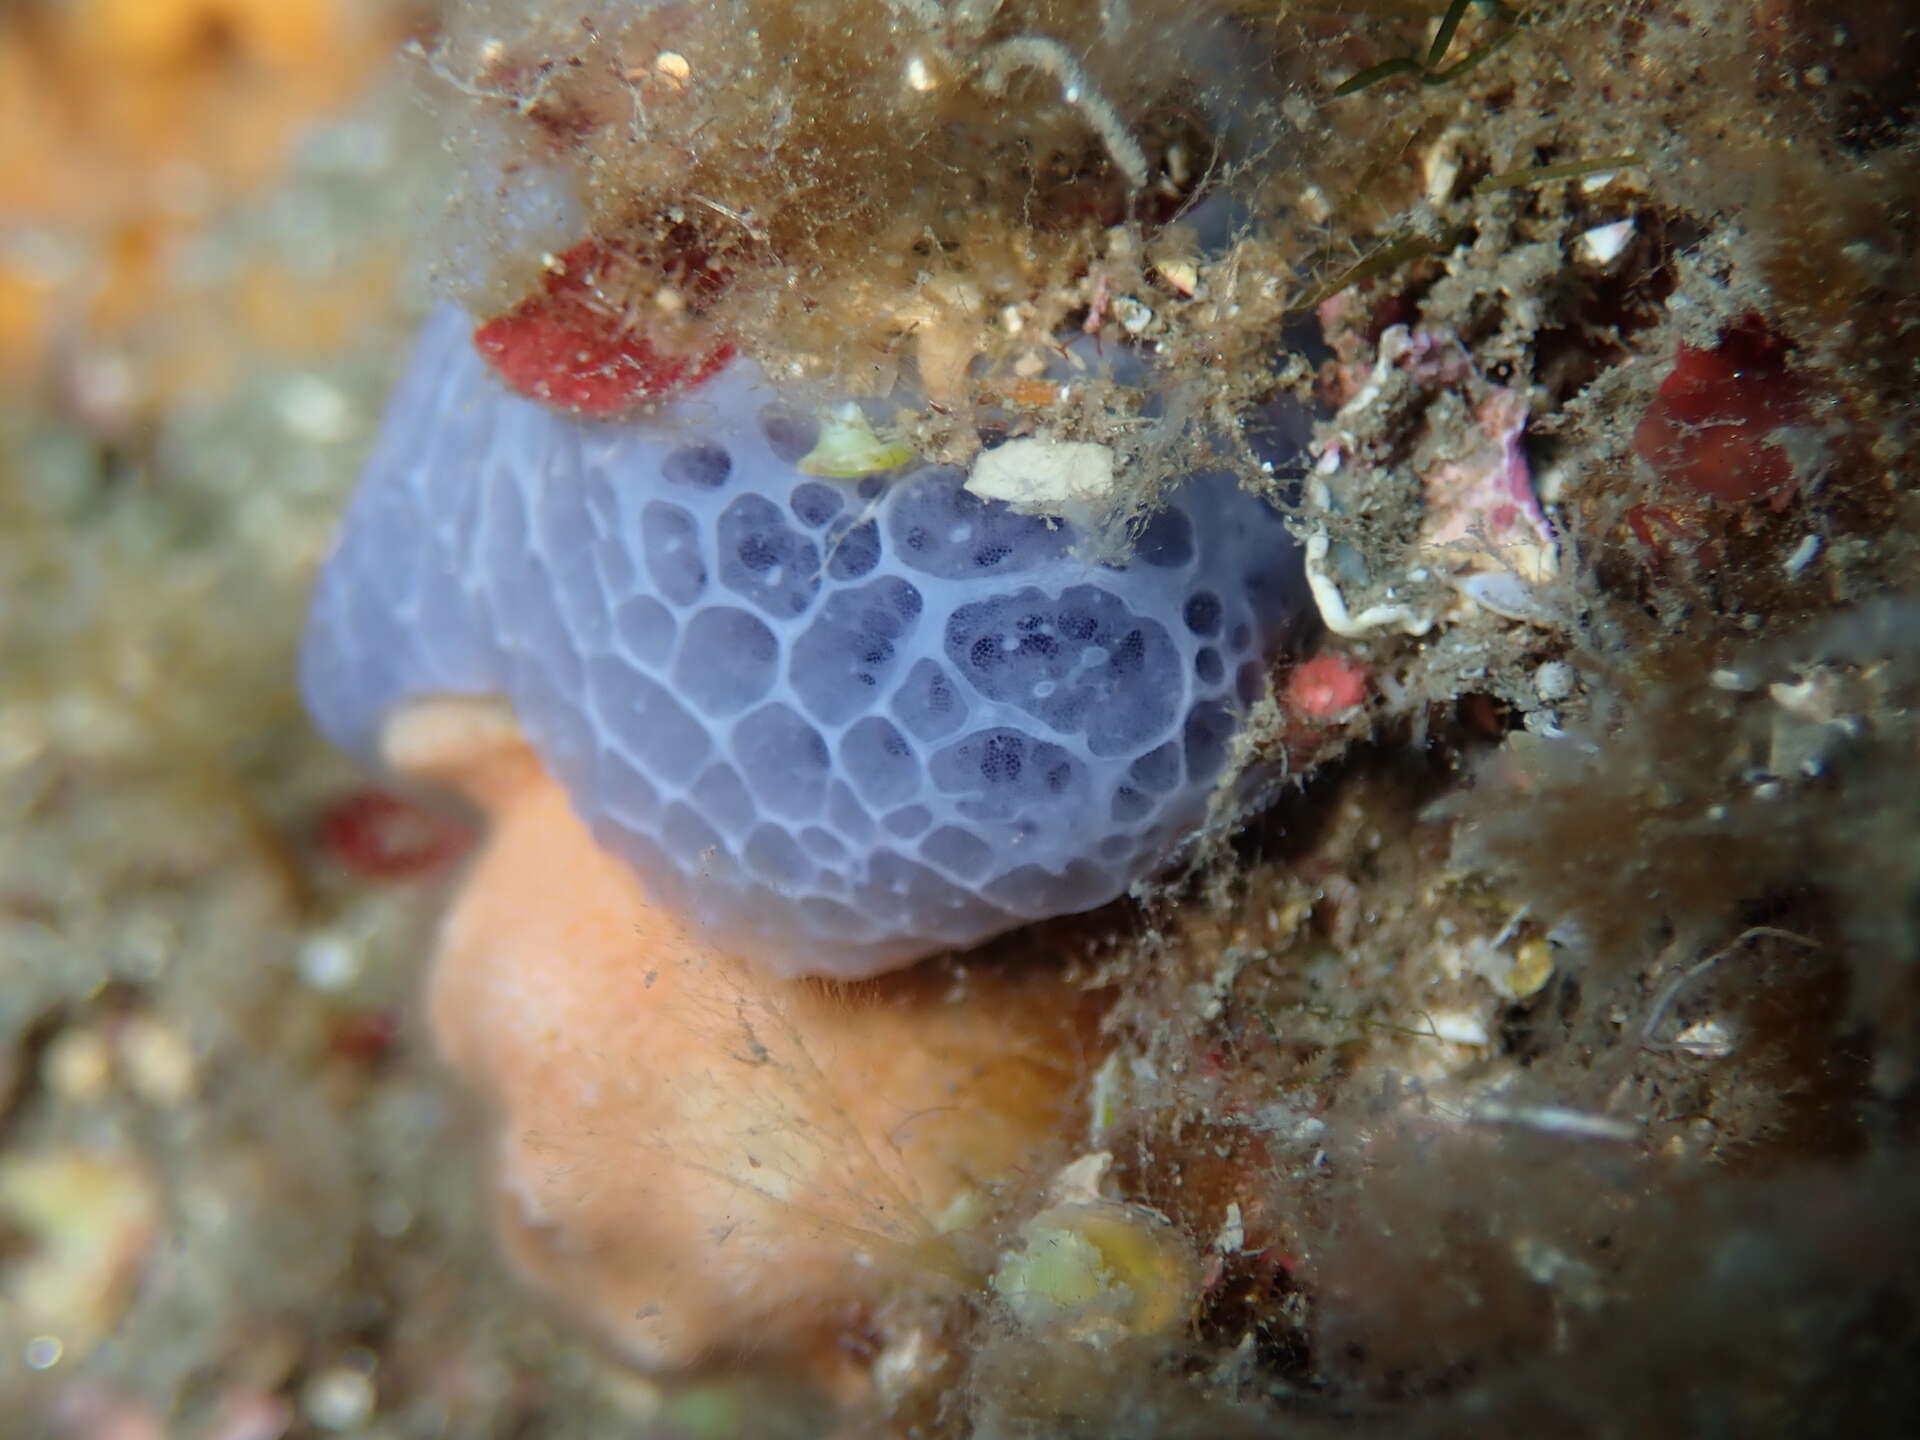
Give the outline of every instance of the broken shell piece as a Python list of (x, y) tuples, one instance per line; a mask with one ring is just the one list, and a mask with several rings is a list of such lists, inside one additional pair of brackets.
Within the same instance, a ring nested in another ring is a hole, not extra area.
[(1326, 530), (1317, 530), (1307, 538), (1305, 549), (1305, 572), (1310, 591), (1327, 630), (1345, 638), (1355, 638), (1378, 631), (1391, 629), (1415, 637), (1425, 635), (1434, 625), (1433, 616), (1416, 611), (1404, 603), (1382, 602), (1355, 613), (1350, 611), (1339, 587), (1330, 574), (1327, 563), (1330, 550), (1330, 541)]
[(1707, 1018), (1689, 1025), (1677, 1034), (1671, 1043), (1673, 1049), (1706, 1059), (1722, 1059), (1732, 1054), (1736, 1047), (1735, 1031), (1724, 1021), (1714, 1018)]
[[(848, 988), (776, 980), (710, 948), (697, 931), (649, 904), (630, 868), (599, 848), (529, 748), (510, 740), (457, 766), (461, 785), (490, 809), (493, 832), (444, 925), (429, 991), (431, 1029), (449, 1064), (484, 1095), (497, 1123), (492, 1160), (494, 1225), (515, 1268), (644, 1369), (677, 1369), (732, 1352), (830, 1358), (843, 1327), (896, 1283), (975, 1285), (979, 1277), (937, 1218), (1015, 1179), (1061, 1124), (1075, 1090), (1082, 1034), (1072, 991), (1049, 970), (970, 977), (960, 991), (938, 970)], [(415, 752), (424, 767), (448, 776), (447, 763)]]
[(1196, 266), (1189, 260), (1168, 260), (1157, 265), (1158, 272), (1168, 285), (1183, 297), (1194, 298), (1199, 290), (1199, 274)]
[(797, 469), (806, 474), (825, 478), (852, 479), (898, 468), (915, 459), (914, 449), (896, 436), (878, 434), (856, 402), (848, 402), (832, 407), (822, 414), (816, 446), (797, 462)]
[(1598, 268), (1607, 269), (1623, 254), (1635, 235), (1637, 228), (1636, 221), (1630, 218), (1594, 227), (1582, 233), (1575, 242), (1576, 254), (1582, 262)]
[(1535, 589), (1518, 575), (1503, 571), (1476, 571), (1457, 578), (1455, 584), (1458, 590), (1480, 608), (1504, 619), (1545, 627), (1551, 627), (1557, 619), (1554, 611), (1540, 600)]
[(1237, 1202), (1228, 1202), (1221, 1227), (1215, 1236), (1211, 1248), (1216, 1254), (1227, 1255), (1239, 1254), (1245, 1246), (1246, 1232), (1241, 1207)]
[(1535, 692), (1542, 701), (1551, 704), (1566, 700), (1574, 694), (1578, 687), (1578, 675), (1572, 666), (1563, 661), (1550, 661), (1542, 663), (1536, 670), (1533, 679)]
[(1451, 128), (1438, 137), (1419, 158), (1423, 192), (1428, 203), (1435, 207), (1444, 205), (1452, 198), (1462, 170), (1461, 149), (1462, 132), (1456, 128)]

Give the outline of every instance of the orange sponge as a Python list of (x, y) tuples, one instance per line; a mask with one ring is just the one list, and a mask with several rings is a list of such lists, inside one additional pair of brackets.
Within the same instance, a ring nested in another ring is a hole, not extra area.
[(417, 770), (454, 779), (492, 813), (493, 833), (445, 923), (429, 992), (432, 1028), (446, 1059), (486, 1097), (496, 1123), (491, 1202), (504, 1246), (517, 1268), (640, 1366), (677, 1369), (734, 1350), (797, 1357), (825, 1351), (896, 1283), (978, 1285), (992, 1264), (990, 1236), (968, 1234), (1047, 1176), (1059, 1159), (1044, 1144), (1076, 1097), (1084, 1008), (1055, 970), (964, 976), (938, 968), (853, 987), (773, 980), (713, 950), (669, 914), (651, 907), (629, 868), (600, 850), (529, 749), (495, 731), (432, 733), (414, 726), (387, 750)]

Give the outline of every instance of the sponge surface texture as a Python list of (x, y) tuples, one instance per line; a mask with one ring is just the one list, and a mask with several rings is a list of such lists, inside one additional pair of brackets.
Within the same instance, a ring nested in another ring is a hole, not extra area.
[(1040, 918), (1102, 905), (1154, 868), (1202, 817), (1241, 716), (1265, 692), (1264, 648), (1302, 605), (1297, 553), (1277, 514), (1222, 472), (1187, 476), (1145, 525), (1124, 564), (1100, 563), (1075, 525), (1026, 515), (968, 493), (961, 469), (923, 464), (853, 482), (812, 477), (796, 467), (817, 441), (816, 423), (741, 362), (655, 418), (613, 425), (557, 415), (503, 390), (471, 347), (469, 319), (448, 307), (430, 319), (317, 589), (300, 677), (309, 706), (330, 739), (371, 759), (385, 717), (409, 700), (449, 694), (502, 695), (603, 846), (630, 862), (657, 898), (711, 931), (716, 943), (781, 972), (861, 977)]

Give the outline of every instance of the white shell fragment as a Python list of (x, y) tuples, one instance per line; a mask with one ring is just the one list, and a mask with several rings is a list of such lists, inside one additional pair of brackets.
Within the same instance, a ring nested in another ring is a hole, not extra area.
[(1578, 258), (1584, 263), (1601, 268), (1607, 268), (1623, 254), (1637, 232), (1637, 222), (1631, 218), (1591, 228), (1580, 235), (1574, 243)]
[(1110, 510), (1115, 492), (1115, 467), (1112, 449), (1097, 443), (1018, 438), (978, 455), (964, 489), (981, 499), (1003, 501), (1017, 513), (1066, 519), (1088, 528), (1095, 528)]

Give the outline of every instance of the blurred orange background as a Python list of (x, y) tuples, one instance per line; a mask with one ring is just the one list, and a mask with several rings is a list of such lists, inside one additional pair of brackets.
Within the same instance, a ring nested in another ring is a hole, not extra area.
[(249, 341), (238, 349), (302, 355), (335, 349), (392, 294), (393, 258), (361, 259), (349, 274), (297, 277), (267, 261), (242, 257), (234, 271), (197, 279), (180, 261), (197, 236), (277, 173), (314, 121), (349, 106), (383, 70), (407, 36), (431, 21), (426, 6), (377, 0), (21, 0), (0, 13), (0, 261), (0, 383), (13, 390), (59, 380), (62, 365), (104, 347), (133, 359), (140, 408), (162, 407), (187, 390), (220, 385), (232, 363), (230, 338)]

